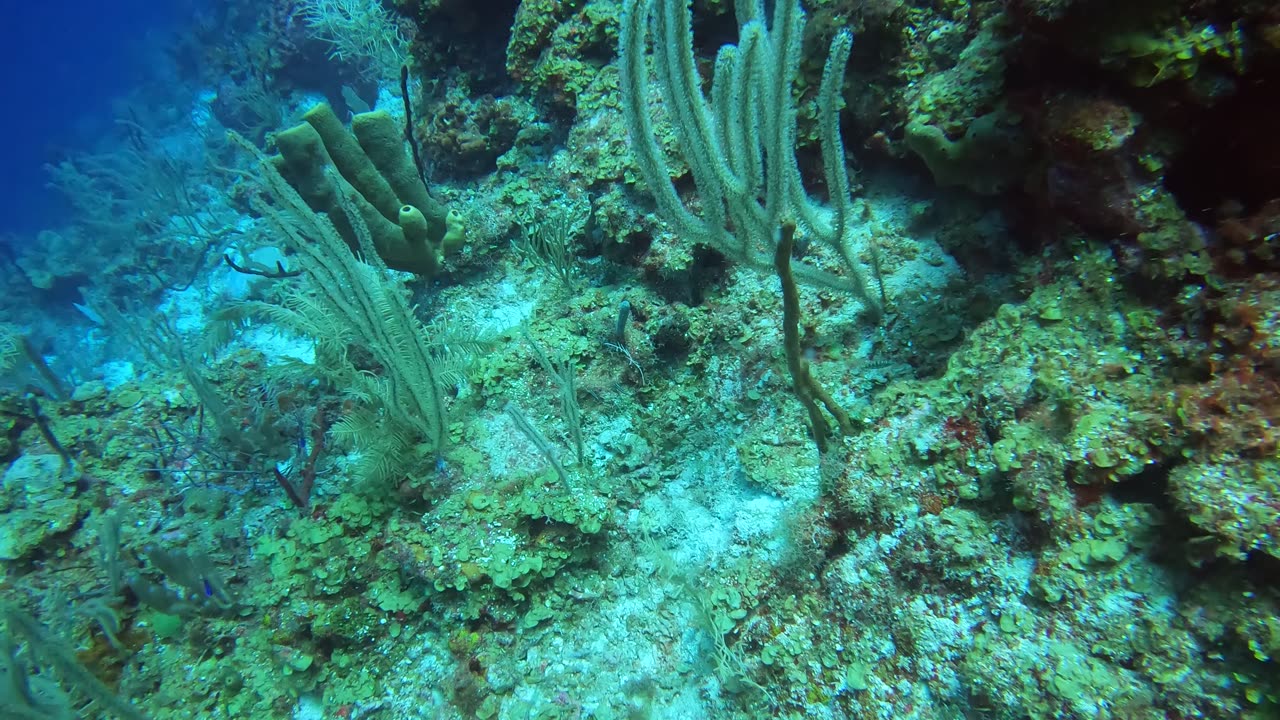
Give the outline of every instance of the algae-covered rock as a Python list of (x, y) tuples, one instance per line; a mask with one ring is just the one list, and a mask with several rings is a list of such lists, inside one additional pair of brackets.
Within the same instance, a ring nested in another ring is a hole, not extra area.
[(23, 558), (48, 538), (72, 528), (85, 511), (74, 495), (76, 488), (74, 476), (65, 472), (60, 456), (49, 454), (25, 454), (17, 458), (7, 469), (0, 486), (0, 560), (15, 560)]
[(1275, 557), (1280, 556), (1280, 460), (1192, 463), (1178, 467), (1170, 475), (1170, 491), (1193, 524), (1210, 534), (1216, 542), (1217, 554), (1243, 559), (1252, 551), (1259, 550)]

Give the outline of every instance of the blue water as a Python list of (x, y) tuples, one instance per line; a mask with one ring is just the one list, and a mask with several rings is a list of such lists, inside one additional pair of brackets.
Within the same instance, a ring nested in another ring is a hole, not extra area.
[(121, 0), (103, 3), (86, 0), (49, 0), (45, 2), (7, 2), (0, 28), (0, 94), (7, 110), (0, 115), (0, 155), (4, 192), (0, 194), (0, 233), (35, 231), (54, 222), (66, 210), (61, 198), (45, 187), (47, 181), (43, 166), (76, 148), (91, 147), (114, 125), (114, 103), (154, 75), (156, 59), (170, 33), (181, 32), (194, 4), (185, 0)]

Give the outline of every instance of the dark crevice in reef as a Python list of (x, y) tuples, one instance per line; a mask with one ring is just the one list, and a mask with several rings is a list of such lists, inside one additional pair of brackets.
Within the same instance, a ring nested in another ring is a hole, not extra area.
[(1199, 112), (1191, 120), (1187, 143), (1169, 168), (1165, 183), (1190, 217), (1200, 220), (1213, 219), (1225, 210), (1245, 215), (1254, 213), (1266, 202), (1280, 195), (1280, 137), (1275, 128), (1280, 113), (1280, 59), (1270, 58), (1268, 62), (1260, 62), (1238, 81), (1238, 88), (1233, 96)]

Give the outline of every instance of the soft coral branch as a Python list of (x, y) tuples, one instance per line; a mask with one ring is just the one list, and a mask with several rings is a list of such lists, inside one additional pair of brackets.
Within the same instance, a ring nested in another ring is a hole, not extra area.
[(298, 482), (293, 481), (277, 468), (272, 468), (276, 480), (296, 507), (306, 510), (309, 506), (309, 500), (316, 476), (316, 465), (324, 447), (324, 441), (329, 425), (325, 408), (317, 408), (312, 425), (310, 447), (304, 464), (298, 475)]

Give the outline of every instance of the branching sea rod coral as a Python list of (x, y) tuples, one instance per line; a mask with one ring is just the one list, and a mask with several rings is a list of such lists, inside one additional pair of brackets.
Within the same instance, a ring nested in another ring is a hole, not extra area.
[[(695, 64), (691, 12), (685, 0), (640, 0), (627, 6), (620, 39), (623, 111), (639, 169), (657, 204), (659, 215), (683, 237), (711, 247), (735, 261), (766, 273), (774, 271), (773, 259), (780, 229), (788, 222), (798, 223), (837, 256), (843, 274), (837, 275), (807, 263), (794, 262), (791, 272), (803, 284), (846, 291), (863, 302), (869, 314), (877, 318), (884, 312), (879, 299), (871, 293), (850, 239), (857, 220), (840, 136), (837, 105), (853, 38), (846, 30), (834, 35), (818, 95), (823, 173), (833, 205), (828, 211), (805, 192), (795, 154), (797, 110), (791, 89), (799, 73), (805, 18), (798, 2), (777, 1), (770, 26), (766, 26), (763, 2), (738, 2), (739, 44), (722, 46), (717, 56), (710, 98), (703, 95)], [(644, 54), (650, 19), (656, 36), (653, 45), (657, 84), (681, 150), (701, 199), (701, 214), (694, 213), (678, 195), (669, 165), (658, 144), (647, 97), (651, 79)]]

